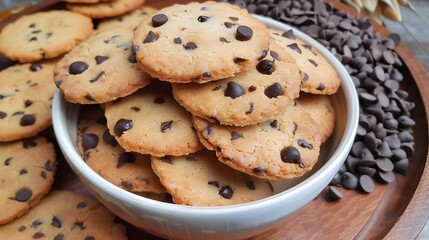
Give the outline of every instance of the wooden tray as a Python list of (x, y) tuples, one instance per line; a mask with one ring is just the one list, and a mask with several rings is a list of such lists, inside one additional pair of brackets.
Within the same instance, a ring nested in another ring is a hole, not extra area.
[[(411, 159), (407, 176), (396, 174), (395, 182), (388, 184), (377, 184), (376, 189), (373, 193), (367, 194), (341, 189), (344, 199), (337, 202), (327, 202), (321, 198), (317, 198), (302, 209), (280, 222), (270, 230), (252, 238), (253, 239), (357, 239), (380, 239), (384, 237), (388, 239), (414, 239), (423, 228), (429, 217), (429, 205), (426, 198), (429, 197), (429, 168), (426, 164), (428, 157), (428, 123), (427, 112), (429, 108), (429, 95), (423, 93), (429, 93), (429, 78), (427, 73), (420, 63), (405, 46), (401, 45), (396, 48), (396, 51), (404, 63), (401, 72), (404, 76), (404, 81), (400, 86), (410, 93), (410, 99), (416, 103), (412, 116), (416, 123), (414, 136), (416, 142), (414, 155)], [(85, 194), (90, 195), (69, 167), (58, 150), (59, 160), (59, 167), (56, 177), (54, 188), (74, 190)], [(0, 22), (0, 29), (10, 22), (23, 15), (42, 10), (64, 8), (64, 4), (58, 0), (48, 0), (29, 8)], [(128, 225), (130, 239), (159, 239), (129, 225)], [(324, 0), (333, 4), (336, 9), (347, 12), (355, 16), (360, 16), (355, 10), (341, 3), (337, 0)], [(146, 5), (160, 8), (176, 3), (172, 0), (148, 0)], [(384, 27), (374, 24), (376, 30), (383, 35), (390, 34)], [(50, 139), (55, 140), (52, 129), (48, 129), (44, 134)], [(182, 0), (179, 2), (188, 2), (188, 0)]]

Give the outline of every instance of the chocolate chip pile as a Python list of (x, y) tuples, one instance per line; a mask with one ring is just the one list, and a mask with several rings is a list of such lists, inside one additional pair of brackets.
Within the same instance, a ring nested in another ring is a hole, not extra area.
[(395, 180), (395, 173), (406, 174), (409, 163), (409, 158), (413, 155), (414, 147), (413, 127), (415, 123), (411, 116), (410, 112), (416, 104), (407, 100), (408, 93), (399, 87), (404, 78), (400, 70), (402, 63), (399, 57), (394, 50), (400, 41), (400, 36), (394, 33), (385, 38), (375, 31), (369, 19), (365, 18), (359, 19), (348, 14), (334, 9), (332, 5), (319, 0), (309, 1), (297, 1), (285, 0), (281, 1), (265, 0), (237, 0), (228, 2), (248, 9), (251, 13), (268, 16), (296, 27), (318, 41), (340, 60), (351, 77), (358, 93), (360, 104), (360, 113), (358, 131), (351, 151), (344, 164), (330, 183), (325, 199), (329, 201), (339, 200), (343, 197), (337, 186), (346, 189), (357, 189), (368, 194), (375, 190), (375, 182), (390, 183)]

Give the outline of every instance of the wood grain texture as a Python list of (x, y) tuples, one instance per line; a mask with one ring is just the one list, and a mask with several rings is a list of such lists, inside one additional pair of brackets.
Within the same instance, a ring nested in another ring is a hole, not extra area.
[[(427, 113), (429, 109), (429, 78), (424, 68), (405, 46), (401, 45), (395, 50), (403, 60), (404, 65), (401, 70), (405, 79), (401, 86), (410, 93), (410, 98), (417, 104), (412, 116), (416, 121), (416, 130), (414, 135), (416, 140), (415, 154), (410, 160), (408, 176), (397, 175), (396, 182), (386, 185), (378, 183), (375, 192), (367, 194), (341, 189), (344, 199), (337, 202), (327, 202), (320, 197), (308, 204), (304, 208), (278, 223), (270, 230), (252, 238), (254, 240), (279, 239), (379, 239), (384, 237), (388, 239), (414, 239), (422, 229), (429, 216), (429, 206), (427, 198), (429, 197), (429, 167), (427, 163), (429, 140)], [(89, 195), (89, 194), (69, 167), (64, 159), (60, 158), (58, 171), (54, 188), (74, 190)], [(48, 0), (38, 5), (28, 8), (19, 14), (0, 23), (0, 29), (5, 26), (8, 22), (16, 20), (19, 16), (37, 11), (55, 8), (64, 8), (64, 4), (57, 0)], [(128, 225), (130, 239), (157, 239), (157, 238)], [(353, 9), (341, 3), (337, 0), (327, 0), (337, 9), (348, 12), (355, 16), (363, 17)], [(148, 0), (146, 5), (159, 8), (171, 5), (178, 2), (171, 0)], [(390, 34), (385, 28), (379, 25), (375, 25), (375, 29), (384, 35)], [(54, 139), (52, 129), (44, 132), (50, 139)], [(179, 2), (189, 2), (187, 0)]]

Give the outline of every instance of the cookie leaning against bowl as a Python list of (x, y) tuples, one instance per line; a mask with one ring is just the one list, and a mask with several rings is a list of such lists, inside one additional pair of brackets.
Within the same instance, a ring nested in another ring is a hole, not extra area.
[(51, 125), (52, 120), (51, 111), (51, 101), (56, 88), (53, 82), (53, 63), (44, 63), (42, 64), (25, 64), (12, 66), (0, 72), (0, 142), (7, 141), (11, 141), (23, 138), (34, 136), (46, 128)]
[(174, 5), (160, 10), (153, 16), (141, 22), (134, 32), (133, 44), (139, 49), (136, 54), (137, 60), (144, 70), (153, 76), (165, 81), (181, 83), (190, 82), (207, 82), (233, 76), (240, 72), (246, 71), (255, 66), (261, 56), (269, 47), (269, 38), (268, 31), (265, 25), (250, 14), (245, 10), (227, 3), (210, 2), (192, 3), (185, 5)]
[(318, 124), (321, 135), (321, 142), (324, 143), (332, 134), (334, 129), (335, 121), (335, 110), (333, 105), (329, 96), (324, 95), (301, 93), (299, 98), (296, 99), (297, 102), (302, 108), (305, 112), (309, 113), (313, 120)]
[(164, 157), (162, 158), (152, 157), (152, 167), (161, 180), (164, 185), (172, 196), (175, 203), (179, 204), (197, 206), (218, 206), (238, 204), (258, 200), (273, 195), (274, 188), (269, 181), (256, 178), (234, 170), (218, 161), (214, 151), (203, 150), (186, 156), (174, 157)]
[(243, 126), (259, 123), (273, 118), (279, 114), (299, 96), (301, 80), (298, 66), (296, 65), (295, 60), (272, 40), (267, 56), (247, 72), (240, 73), (233, 77), (216, 81), (200, 84), (196, 83), (178, 84), (173, 84), (173, 94), (176, 100), (184, 107), (194, 115), (226, 125)]
[(49, 192), (54, 181), (54, 176), (56, 168), (56, 162), (54, 146), (42, 137), (36, 137), (17, 141), (5, 143), (0, 143), (0, 157), (1, 161), (0, 168), (0, 225), (10, 222), (28, 212), (28, 210), (38, 204), (41, 199)]
[(84, 239), (123, 240), (127, 239), (125, 226), (116, 221), (116, 216), (95, 200), (69, 191), (62, 191), (54, 190), (26, 215), (4, 226), (0, 226), (0, 239)]
[(71, 11), (75, 12), (94, 18), (98, 19), (102, 18), (115, 17), (127, 13), (136, 9), (142, 5), (146, 0), (112, 0), (110, 1), (101, 1), (97, 3), (92, 4), (78, 3), (67, 3), (66, 7)]
[(298, 177), (311, 170), (318, 158), (321, 143), (319, 131), (317, 125), (308, 113), (304, 112), (299, 106), (288, 106), (286, 111), (279, 115), (274, 119), (254, 125), (244, 127), (224, 126), (209, 122), (198, 117), (194, 117), (194, 125), (202, 143), (206, 148), (216, 151), (217, 156), (221, 162), (237, 170), (259, 178), (270, 179), (288, 179)]
[(151, 7), (145, 6), (143, 6), (133, 11), (117, 17), (105, 19), (101, 20), (98, 24), (97, 29), (98, 31), (102, 31), (110, 29), (116, 27), (136, 27), (140, 22), (149, 17), (151, 17), (152, 13), (156, 12), (157, 10)]
[(107, 180), (115, 185), (132, 192), (148, 192), (163, 193), (166, 191), (153, 171), (151, 167), (150, 156), (125, 151), (117, 142), (115, 138), (109, 133), (103, 111), (97, 106), (91, 107), (81, 112), (80, 120), (78, 126), (78, 148), (85, 161), (94, 171)]
[(115, 28), (113, 29), (96, 33), (88, 39), (80, 44), (58, 62), (54, 71), (54, 79), (56, 84), (62, 92), (66, 100), (74, 103), (87, 104), (102, 103), (115, 100), (119, 97), (127, 96), (150, 83), (152, 77), (142, 71), (135, 60), (134, 51), (131, 40), (132, 38), (132, 28)]
[(105, 115), (107, 119), (107, 124), (111, 134), (116, 138), (119, 143), (126, 151), (130, 151), (162, 157), (168, 155), (180, 156), (195, 152), (203, 148), (193, 127), (191, 114), (179, 105), (172, 96), (168, 84), (157, 81), (154, 81), (151, 85), (131, 95), (114, 102), (110, 102), (106, 104)]
[(297, 63), (301, 70), (302, 76), (302, 81), (301, 90), (308, 93), (330, 95), (336, 93), (340, 85), (340, 80), (338, 74), (329, 62), (314, 48), (299, 39), (295, 38), (292, 30), (286, 32), (270, 29), (270, 36), (292, 56), (295, 58)]
[(0, 33), (0, 52), (12, 60), (23, 62), (34, 62), (43, 59), (55, 58), (68, 52), (80, 42), (89, 37), (93, 31), (93, 25), (91, 19), (80, 14), (68, 11), (58, 10), (53, 11), (40, 12), (24, 16), (20, 18), (16, 21), (7, 25)]

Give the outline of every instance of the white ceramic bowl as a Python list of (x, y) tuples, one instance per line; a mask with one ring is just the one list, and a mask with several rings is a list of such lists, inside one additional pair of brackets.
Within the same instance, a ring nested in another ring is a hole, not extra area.
[[(359, 110), (356, 90), (349, 76), (339, 61), (322, 46), (312, 39), (298, 30), (294, 29), (295, 36), (303, 40), (318, 50), (334, 67), (340, 76), (342, 84), (337, 94), (332, 96), (333, 103), (337, 113), (334, 133), (328, 143), (324, 145), (318, 163), (311, 172), (300, 178), (285, 190), (268, 198), (244, 204), (222, 207), (197, 207), (177, 205), (153, 200), (136, 195), (113, 185), (93, 171), (83, 160), (77, 150), (77, 118), (79, 111), (79, 106), (66, 102), (61, 93), (57, 91), (53, 100), (53, 123), (56, 136), (62, 151), (69, 164), (83, 183), (103, 204), (117, 215), (132, 224), (152, 234), (169, 239), (229, 239), (246, 238), (257, 234), (269, 229), (274, 223), (286, 217), (306, 204), (317, 196), (328, 184), (341, 166), (348, 154), (354, 139), (358, 123)], [(268, 18), (257, 17), (268, 26), (285, 31), (291, 29), (287, 25)]]

